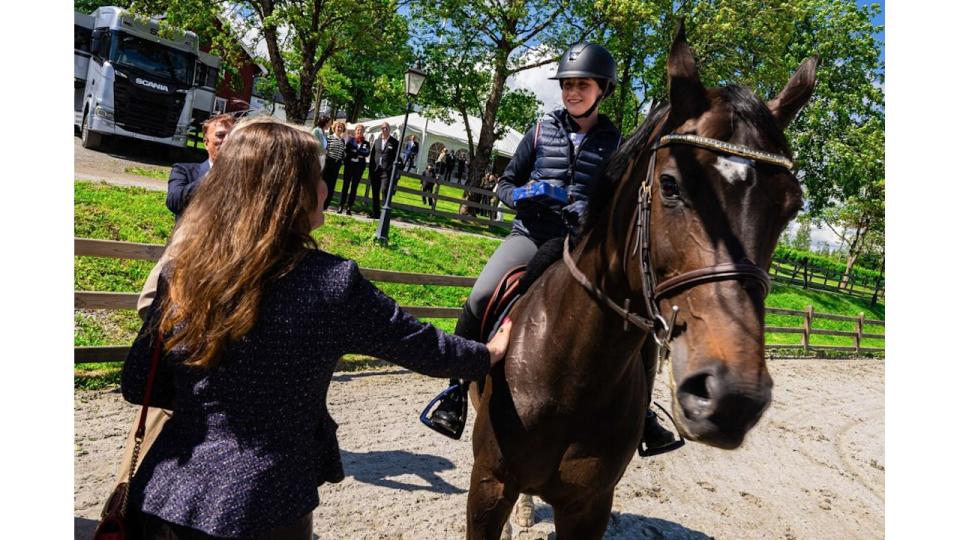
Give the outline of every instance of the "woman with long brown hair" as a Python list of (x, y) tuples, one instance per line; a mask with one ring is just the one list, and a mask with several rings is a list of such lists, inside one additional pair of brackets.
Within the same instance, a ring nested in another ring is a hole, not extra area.
[(223, 147), (218, 162), (199, 189), (181, 221), (180, 240), (162, 274), (157, 297), (123, 367), (122, 390), (127, 401), (142, 403), (154, 340), (161, 339), (164, 353), (153, 383), (151, 405), (174, 409), (174, 414), (143, 459), (130, 488), (130, 507), (141, 511), (145, 538), (231, 538), (310, 539), (313, 509), (319, 504), (317, 485), (343, 480), (335, 424), (326, 409), (326, 396), (336, 362), (343, 354), (356, 353), (383, 358), (430, 376), (479, 379), (503, 356), (508, 329), (486, 345), (443, 333), (403, 312), (393, 301), (362, 277), (355, 263), (319, 250), (309, 232), (323, 223), (323, 203), (328, 194), (321, 176), (317, 142), (309, 133), (287, 125), (259, 119), (237, 127)]

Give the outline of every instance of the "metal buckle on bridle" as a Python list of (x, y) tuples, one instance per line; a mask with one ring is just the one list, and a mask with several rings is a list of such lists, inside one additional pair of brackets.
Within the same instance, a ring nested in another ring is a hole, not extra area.
[(654, 318), (655, 326), (652, 336), (658, 347), (658, 374), (662, 371), (669, 358), (670, 352), (670, 342), (672, 341), (674, 329), (679, 310), (679, 306), (673, 305), (671, 310), (669, 323), (661, 314), (657, 313)]

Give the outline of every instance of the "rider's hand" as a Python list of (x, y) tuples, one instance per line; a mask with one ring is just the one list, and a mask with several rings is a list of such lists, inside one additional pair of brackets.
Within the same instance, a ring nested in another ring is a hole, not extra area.
[(490, 365), (492, 367), (501, 361), (505, 354), (509, 341), (509, 337), (512, 325), (512, 321), (507, 316), (492, 339), (486, 344), (490, 355)]

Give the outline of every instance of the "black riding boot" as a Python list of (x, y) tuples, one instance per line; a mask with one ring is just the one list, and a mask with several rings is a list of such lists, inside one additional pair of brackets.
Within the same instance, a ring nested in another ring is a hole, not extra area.
[(656, 454), (658, 450), (664, 449), (675, 443), (676, 439), (673, 433), (659, 424), (657, 415), (649, 410), (646, 413), (642, 442), (642, 445), (646, 447), (645, 451), (640, 451), (640, 455), (651, 454)]
[[(456, 388), (443, 397), (437, 407), (431, 415), (430, 419), (438, 428), (441, 433), (455, 439), (459, 439), (465, 426), (466, 416), (467, 385), (456, 379), (450, 379), (450, 386), (456, 386)], [(481, 320), (473, 315), (465, 304), (453, 333), (459, 336), (474, 340), (481, 340), (480, 334)]]

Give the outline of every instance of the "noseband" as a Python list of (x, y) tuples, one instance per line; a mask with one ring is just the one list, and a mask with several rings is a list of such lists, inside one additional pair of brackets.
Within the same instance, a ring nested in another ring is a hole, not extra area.
[(627, 238), (626, 245), (631, 245), (631, 236), (634, 240), (631, 257), (639, 252), (642, 281), (642, 291), (648, 317), (643, 317), (630, 311), (631, 300), (627, 298), (622, 307), (594, 284), (577, 267), (569, 250), (569, 237), (565, 238), (563, 257), (566, 265), (574, 278), (599, 301), (605, 304), (624, 319), (624, 331), (631, 324), (651, 333), (659, 347), (661, 360), (668, 356), (679, 307), (673, 304), (668, 321), (658, 309), (658, 301), (681, 291), (706, 283), (731, 280), (751, 279), (762, 287), (764, 299), (770, 290), (770, 280), (767, 272), (748, 259), (710, 266), (683, 273), (658, 283), (652, 267), (650, 243), (650, 227), (653, 177), (656, 167), (656, 150), (672, 144), (684, 144), (700, 147), (719, 153), (735, 155), (790, 170), (794, 164), (786, 157), (723, 141), (692, 135), (670, 134), (664, 136), (650, 149), (652, 153), (645, 178), (638, 191), (638, 203), (634, 213), (636, 221), (635, 229)]

